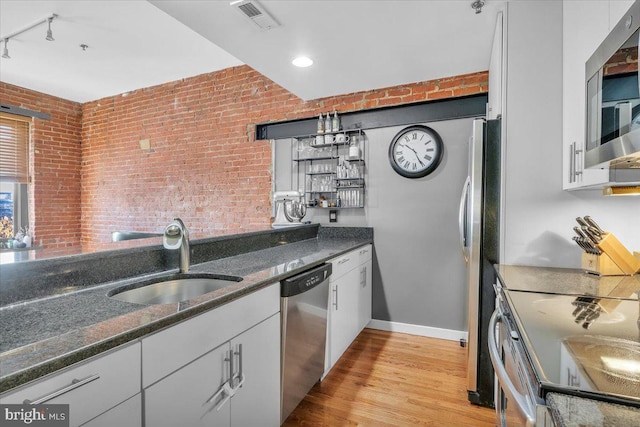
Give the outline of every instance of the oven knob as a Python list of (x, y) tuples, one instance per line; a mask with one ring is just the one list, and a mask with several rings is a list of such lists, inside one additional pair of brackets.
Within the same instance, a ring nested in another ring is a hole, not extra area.
[(519, 340), (519, 334), (515, 331), (510, 331), (510, 335), (513, 340)]

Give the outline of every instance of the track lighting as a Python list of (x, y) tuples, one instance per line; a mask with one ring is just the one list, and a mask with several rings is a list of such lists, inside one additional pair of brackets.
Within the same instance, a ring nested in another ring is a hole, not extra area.
[(7, 44), (10, 39), (15, 37), (25, 32), (37, 27), (42, 24), (47, 23), (48, 27), (46, 34), (46, 40), (50, 41), (54, 41), (51, 28), (51, 22), (59, 16), (56, 14), (51, 14), (22, 29), (6, 35), (0, 36), (0, 39), (4, 39), (4, 47), (3, 51), (2, 58), (8, 59), (12, 58), (9, 56)]
[(3, 51), (2, 58), (9, 59), (11, 59), (10, 58), (7, 45), (9, 40), (10, 39), (6, 38), (4, 40), (4, 47)]
[(47, 19), (48, 23), (48, 29), (46, 35), (46, 40), (49, 41), (53, 41), (55, 40), (52, 35), (51, 24), (52, 20), (53, 20), (55, 15), (53, 16), (52, 16)]

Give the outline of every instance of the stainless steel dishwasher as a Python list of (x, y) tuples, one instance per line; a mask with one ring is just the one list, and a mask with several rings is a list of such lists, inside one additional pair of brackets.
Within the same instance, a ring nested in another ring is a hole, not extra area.
[(331, 264), (323, 264), (294, 276), (281, 281), (281, 422), (282, 424), (302, 400), (315, 383), (319, 381), (324, 371), (329, 285), (329, 280), (332, 270)]

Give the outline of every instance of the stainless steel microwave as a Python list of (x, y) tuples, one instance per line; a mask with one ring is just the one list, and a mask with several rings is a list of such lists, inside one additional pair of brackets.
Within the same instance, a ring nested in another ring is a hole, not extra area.
[(586, 135), (585, 168), (638, 169), (632, 172), (640, 177), (640, 85), (638, 61), (638, 48), (640, 41), (640, 1), (636, 1), (586, 63)]

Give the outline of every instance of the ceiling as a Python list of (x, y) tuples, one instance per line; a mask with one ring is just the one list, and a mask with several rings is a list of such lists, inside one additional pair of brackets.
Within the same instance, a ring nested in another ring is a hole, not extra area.
[[(8, 46), (11, 59), (0, 58), (0, 80), (74, 101), (84, 102), (242, 64), (247, 64), (301, 98), (307, 100), (486, 70), (488, 65), (497, 11), (504, 7), (504, 1), (487, 1), (481, 14), (475, 14), (470, 0), (397, 0), (393, 1), (375, 0), (258, 0), (281, 26), (263, 31), (230, 4), (230, 0), (186, 1), (131, 0), (127, 1), (60, 1), (0, 0), (0, 36), (4, 37), (54, 13), (60, 15), (52, 23), (54, 42), (45, 41), (46, 23), (9, 40)], [(291, 59), (302, 54), (310, 56), (315, 62), (309, 69), (291, 66)], [(85, 51), (80, 48), (81, 43), (89, 46)]]

